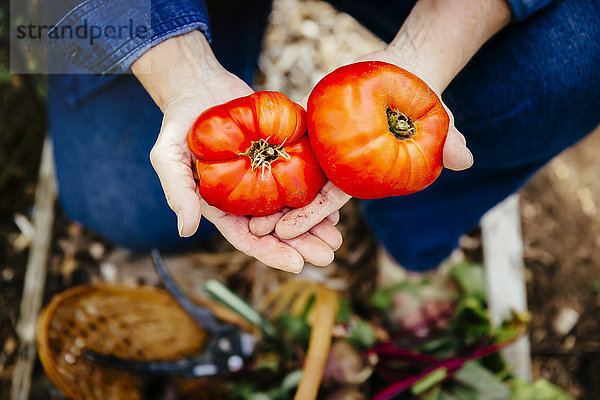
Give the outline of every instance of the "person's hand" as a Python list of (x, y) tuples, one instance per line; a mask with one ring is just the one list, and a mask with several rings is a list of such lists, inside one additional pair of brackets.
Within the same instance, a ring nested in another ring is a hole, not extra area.
[[(280, 239), (274, 232), (258, 237), (250, 232), (250, 217), (230, 215), (210, 206), (199, 198), (193, 171), (194, 157), (187, 145), (187, 135), (196, 118), (209, 107), (252, 93), (252, 89), (241, 80), (228, 72), (216, 61), (202, 34), (196, 31), (166, 41), (152, 49), (134, 64), (133, 70), (164, 113), (161, 131), (150, 155), (151, 162), (159, 177), (170, 208), (177, 214), (179, 234), (184, 237), (190, 236), (197, 231), (202, 214), (212, 222), (234, 247), (272, 267), (292, 272), (299, 272), (306, 261), (319, 266), (328, 265), (333, 259), (333, 252), (341, 245), (341, 236), (334, 225), (335, 220), (320, 221), (310, 231), (288, 239)], [(191, 56), (202, 55), (203, 60), (185, 58)]]
[[(335, 186), (331, 181), (327, 181), (314, 200), (304, 207), (291, 210), (286, 213), (278, 213), (280, 218), (276, 221), (276, 214), (268, 218), (262, 217), (256, 217), (252, 219), (250, 224), (252, 231), (257, 234), (274, 231), (279, 237), (287, 239), (295, 237), (309, 230), (329, 215), (337, 215), (340, 208), (352, 198)], [(452, 114), (446, 106), (450, 119), (448, 134), (443, 151), (443, 163), (446, 168), (457, 171), (469, 168), (473, 163), (473, 157), (467, 147), (465, 137), (455, 128)], [(386, 49), (369, 54), (355, 61), (383, 61), (400, 66), (421, 77), (439, 95), (444, 88), (435, 77), (426, 76), (417, 66), (409, 65), (399, 57), (395, 48), (389, 45)]]
[[(510, 8), (505, 0), (453, 1), (419, 0), (415, 5), (393, 41), (383, 50), (366, 55), (357, 61), (375, 60), (388, 62), (406, 69), (423, 79), (439, 96), (485, 42), (508, 23), (511, 17)], [(306, 206), (290, 211), (277, 220), (258, 217), (249, 222), (254, 231), (263, 232), (273, 230), (280, 238), (292, 238), (305, 232), (344, 205), (351, 198), (328, 181), (313, 201)], [(473, 157), (467, 148), (464, 136), (455, 128), (452, 114), (446, 107), (451, 119), (449, 130), (443, 151), (443, 163), (446, 168), (459, 171), (470, 167), (473, 162)]]

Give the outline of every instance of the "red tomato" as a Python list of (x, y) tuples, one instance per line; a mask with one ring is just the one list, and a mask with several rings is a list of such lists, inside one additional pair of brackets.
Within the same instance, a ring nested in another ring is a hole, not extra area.
[(318, 83), (309, 96), (307, 111), (308, 128), (311, 145), (320, 164), (326, 175), (335, 185), (348, 194), (356, 197), (369, 199), (408, 194), (424, 189), (438, 177), (442, 170), (442, 153), (449, 126), (449, 117), (436, 93), (431, 89), (420, 78), (401, 68), (384, 62), (369, 61), (356, 63), (341, 67), (326, 76)]
[(322, 187), (326, 179), (315, 158), (306, 134), (305, 113), (304, 109), (279, 92), (258, 92), (208, 109), (199, 116), (188, 135), (188, 146), (197, 159), (196, 166), (199, 178), (199, 193), (206, 202), (228, 213), (236, 215), (267, 215), (277, 211), (285, 206), (300, 207), (310, 202)]

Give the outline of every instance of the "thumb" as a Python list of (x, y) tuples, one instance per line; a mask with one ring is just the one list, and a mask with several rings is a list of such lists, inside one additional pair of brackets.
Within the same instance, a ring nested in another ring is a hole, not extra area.
[(162, 186), (169, 206), (177, 215), (178, 229), (179, 235), (183, 237), (189, 237), (195, 233), (199, 225), (201, 217), (201, 213), (200, 200), (196, 192), (196, 184), (194, 180), (191, 165), (192, 161), (190, 151), (174, 143), (167, 143), (159, 138), (152, 150), (150, 154), (150, 160), (160, 180)]
[(468, 169), (473, 165), (473, 157), (466, 145), (466, 141), (463, 135), (451, 124), (443, 149), (443, 163), (446, 168), (457, 171)]

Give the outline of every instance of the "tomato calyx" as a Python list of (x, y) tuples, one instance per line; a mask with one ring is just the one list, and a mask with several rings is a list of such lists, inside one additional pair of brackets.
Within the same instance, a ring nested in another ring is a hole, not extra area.
[(390, 107), (387, 107), (386, 111), (389, 129), (389, 130), (397, 139), (404, 140), (412, 138), (415, 134), (416, 130), (415, 126), (410, 117), (408, 117), (398, 110), (394, 109)]
[(279, 158), (280, 156), (290, 161), (290, 157), (284, 149), (285, 140), (281, 145), (269, 144), (268, 139), (261, 139), (252, 142), (251, 146), (247, 149), (245, 153), (241, 153), (239, 154), (250, 158), (252, 172), (257, 168), (261, 168), (261, 179), (264, 179), (264, 172), (266, 167), (271, 173), (271, 163)]

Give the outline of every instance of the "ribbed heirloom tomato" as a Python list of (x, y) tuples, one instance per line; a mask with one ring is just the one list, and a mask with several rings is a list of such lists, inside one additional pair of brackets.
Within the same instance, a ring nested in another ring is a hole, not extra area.
[(323, 185), (326, 179), (315, 158), (306, 133), (305, 110), (279, 92), (257, 92), (208, 109), (199, 116), (188, 135), (188, 146), (197, 159), (196, 164), (199, 180), (199, 194), (209, 204), (233, 215), (267, 215), (277, 211), (285, 206), (294, 207), (304, 206), (312, 200)]
[(397, 66), (385, 62), (367, 61), (341, 67), (326, 76), (315, 86), (308, 99), (307, 116), (309, 134), (311, 145), (320, 164), (328, 178), (345, 193), (360, 198), (370, 199), (409, 194), (423, 189), (432, 183), (442, 171), (442, 153), (449, 126), (449, 117), (436, 93), (417, 76)]

